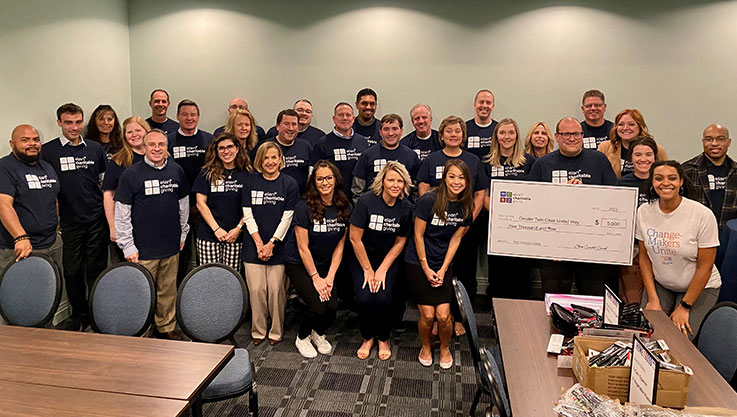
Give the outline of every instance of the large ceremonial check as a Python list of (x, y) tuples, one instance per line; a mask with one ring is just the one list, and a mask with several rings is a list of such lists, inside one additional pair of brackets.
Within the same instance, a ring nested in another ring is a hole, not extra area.
[(493, 180), (490, 187), (491, 209), (489, 220), (489, 255), (498, 255), (622, 265), (631, 265), (633, 256), (634, 228), (638, 194), (637, 188), (587, 185), (575, 185), (517, 181)]

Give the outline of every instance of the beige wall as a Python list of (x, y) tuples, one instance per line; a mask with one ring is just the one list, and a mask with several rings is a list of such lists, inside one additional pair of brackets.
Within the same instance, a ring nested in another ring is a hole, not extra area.
[(129, 37), (127, 11), (127, 2), (123, 0), (69, 0), (59, 1), (37, 0), (0, 0), (0, 94), (3, 104), (0, 113), (0, 155), (5, 155), (9, 150), (8, 140), (13, 127), (22, 123), (30, 123), (38, 128), (44, 141), (59, 135), (55, 112), (59, 105), (71, 101), (83, 107), (86, 119), (99, 103), (109, 103), (122, 115), (128, 115), (131, 110)]
[(700, 151), (699, 135), (706, 125), (717, 120), (737, 130), (732, 99), (737, 91), (737, 84), (733, 81), (737, 68), (737, 2), (667, 2), (668, 7), (624, 1), (604, 10), (601, 2), (591, 2), (596, 8), (577, 6), (542, 7), (530, 2), (401, 2), (403, 7), (373, 7), (371, 2), (324, 1), (318, 2), (183, 2), (153, 5), (144, 0), (129, 2), (133, 111), (148, 114), (147, 96), (154, 87), (168, 88), (174, 103), (185, 97), (198, 101), (202, 109), (202, 127), (210, 130), (222, 124), (230, 97), (245, 96), (260, 125), (270, 127), (276, 113), (300, 97), (309, 97), (315, 105), (315, 125), (329, 130), (332, 107), (338, 100), (355, 101), (355, 91), (367, 85), (378, 90), (380, 114), (394, 111), (405, 117), (413, 104), (422, 101), (433, 106), (436, 127), (448, 113), (471, 118), (473, 93), (481, 88), (491, 88), (498, 96), (494, 118), (515, 117), (524, 131), (538, 118), (552, 123), (569, 114), (580, 117), (580, 95), (589, 88), (602, 89), (607, 96), (609, 119), (623, 108), (636, 107), (643, 111), (651, 131), (675, 159), (684, 159)]

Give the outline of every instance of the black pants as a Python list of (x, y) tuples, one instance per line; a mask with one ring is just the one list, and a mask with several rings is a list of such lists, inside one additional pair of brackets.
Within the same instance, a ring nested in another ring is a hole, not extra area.
[[(357, 260), (352, 265), (352, 274), (357, 306), (359, 322), (359, 330), (365, 341), (375, 337), (382, 341), (388, 341), (391, 333), (393, 312), (393, 292), (398, 273), (399, 261), (395, 260), (386, 275), (385, 289), (380, 289), (375, 293), (371, 293), (368, 285), (362, 289), (364, 279), (363, 270)], [(383, 260), (384, 256), (368, 254), (373, 269), (378, 268)]]
[(122, 251), (116, 242), (110, 242), (109, 247), (110, 259), (111, 265), (112, 265), (126, 261), (125, 257)]
[[(332, 288), (330, 300), (324, 302), (320, 300), (319, 295), (315, 289), (312, 280), (304, 266), (300, 264), (285, 263), (285, 269), (286, 273), (301, 299), (305, 302), (307, 309), (303, 316), (298, 332), (298, 337), (301, 339), (308, 337), (313, 329), (319, 335), (324, 335), (327, 329), (332, 323), (335, 317), (335, 313), (338, 307), (338, 298), (335, 284)], [(325, 277), (328, 272), (329, 267), (317, 268), (320, 276)]]
[(465, 287), (471, 299), (477, 294), (477, 267), (480, 247), (486, 248), (486, 244), (488, 233), (488, 210), (482, 209), (479, 215), (473, 223), (468, 231), (461, 241), (453, 261), (453, 270), (456, 277)]
[(534, 261), (530, 259), (517, 257), (488, 255), (488, 269), (489, 285), (487, 289), (487, 294), (491, 297), (521, 299), (529, 299), (531, 286), (531, 274), (532, 266)]
[(617, 266), (578, 262), (541, 260), (540, 264), (543, 293), (570, 293), (574, 280), (579, 294), (602, 296), (604, 295), (604, 286), (608, 285), (616, 295), (618, 292), (618, 268)]
[(61, 227), (63, 244), (62, 257), (64, 280), (69, 300), (72, 307), (72, 317), (79, 320), (86, 320), (88, 316), (88, 293), (97, 278), (107, 265), (109, 237), (109, 229), (105, 216), (101, 215), (98, 219), (90, 223), (83, 224), (71, 223), (62, 223)]

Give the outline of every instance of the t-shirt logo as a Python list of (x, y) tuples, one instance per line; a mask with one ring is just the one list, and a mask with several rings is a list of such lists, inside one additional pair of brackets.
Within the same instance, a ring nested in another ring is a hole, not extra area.
[(37, 175), (30, 174), (26, 174), (25, 177), (27, 181), (29, 190), (30, 189), (40, 189), (42, 188), (40, 179), (39, 179)]
[(727, 179), (727, 177), (714, 176), (713, 174), (708, 174), (709, 188), (711, 190), (722, 190), (726, 189)]
[(313, 224), (313, 232), (321, 233), (325, 233), (329, 230), (328, 229), (325, 219), (320, 220), (322, 221)]
[(187, 156), (186, 147), (184, 146), (177, 146), (173, 147), (173, 157), (176, 159), (184, 158)]
[(378, 173), (379, 172), (382, 170), (387, 163), (387, 160), (385, 159), (376, 159), (372, 162), (374, 162), (374, 172)]
[(597, 149), (597, 138), (595, 137), (584, 137), (583, 140), (583, 148), (590, 149)]
[(225, 183), (223, 179), (218, 179), (215, 184), (211, 184), (211, 192), (215, 193), (216, 192), (225, 192)]
[(383, 231), (384, 216), (380, 215), (373, 214), (370, 216), (369, 229), (370, 229), (378, 231)]
[(264, 201), (264, 191), (251, 190), (251, 204), (254, 205), (262, 205), (264, 204), (263, 199)]
[(491, 176), (494, 177), (504, 177), (505, 175), (505, 167), (503, 166), (492, 166), (491, 169)]
[(567, 170), (553, 170), (552, 173), (552, 183), (567, 183), (568, 179), (568, 174)]
[[(433, 214), (433, 217), (431, 221), (431, 225), (438, 226), (444, 226), (446, 225), (445, 221), (441, 220), (437, 215), (438, 214)], [(446, 215), (447, 217), (447, 212)]]
[(421, 158), (422, 160), (422, 154), (420, 149), (413, 149), (416, 154), (417, 154), (418, 158)]
[(61, 171), (65, 171), (76, 170), (76, 166), (75, 162), (74, 157), (70, 156), (71, 157), (60, 157), (59, 161), (60, 163)]
[(337, 161), (347, 161), (347, 156), (346, 149), (340, 148), (342, 149), (333, 149), (334, 156), (334, 160)]
[(146, 180), (144, 183), (144, 191), (145, 195), (156, 195), (161, 194), (160, 184), (159, 180)]
[(444, 166), (436, 166), (435, 169), (435, 178), (438, 179), (442, 179), (443, 172), (444, 170)]
[(469, 136), (467, 142), (467, 147), (470, 148), (479, 148), (481, 145), (480, 146), (481, 138), (478, 136)]

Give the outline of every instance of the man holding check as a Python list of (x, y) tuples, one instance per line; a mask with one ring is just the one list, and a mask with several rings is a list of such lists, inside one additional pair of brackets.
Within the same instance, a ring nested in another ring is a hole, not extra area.
[[(580, 123), (574, 117), (567, 117), (560, 120), (556, 126), (555, 136), (559, 149), (539, 158), (532, 167), (528, 179), (532, 181), (568, 184), (615, 185), (617, 179), (605, 155), (595, 150), (583, 148), (583, 131)], [(578, 293), (592, 295), (604, 295), (604, 285), (609, 285), (616, 293), (618, 285), (617, 268), (612, 266), (580, 262), (540, 260), (543, 293), (569, 293), (574, 279)]]

